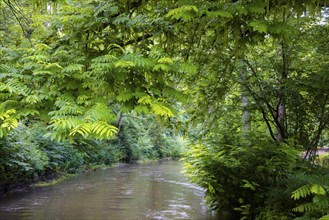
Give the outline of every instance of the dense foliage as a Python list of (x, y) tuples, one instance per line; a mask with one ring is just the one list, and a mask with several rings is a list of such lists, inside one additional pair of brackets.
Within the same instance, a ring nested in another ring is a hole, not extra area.
[(5, 138), (1, 139), (0, 146), (0, 193), (4, 192), (18, 184), (27, 184), (41, 180), (46, 181), (67, 174), (74, 174), (90, 170), (102, 166), (109, 166), (115, 163), (122, 162), (127, 162), (131, 163), (143, 160), (150, 160), (161, 159), (170, 157), (174, 158), (179, 157), (181, 150), (182, 144), (178, 137), (174, 135), (171, 130), (160, 126), (159, 122), (152, 117), (136, 117), (132, 115), (127, 115), (123, 122), (121, 130), (116, 138), (109, 140), (100, 140), (75, 139), (71, 142), (57, 142), (45, 137), (47, 130), (45, 125), (39, 122), (33, 121), (26, 124), (22, 123), (12, 132)]
[[(171, 1), (135, 0), (104, 1), (98, 0), (56, 0), (50, 1), (30, 0), (0, 1), (0, 20), (3, 25), (0, 31), (0, 125), (2, 176), (5, 181), (14, 181), (17, 176), (30, 179), (51, 172), (77, 172), (84, 166), (112, 163), (119, 160), (127, 162), (140, 159), (176, 156), (180, 153), (172, 129), (165, 129), (152, 117), (157, 117), (171, 126), (180, 127), (189, 139), (190, 147), (186, 154), (187, 172), (192, 181), (206, 188), (206, 196), (211, 208), (229, 212), (237, 219), (328, 219), (329, 204), (326, 159), (319, 162), (316, 154), (319, 145), (327, 145), (329, 128), (328, 51), (328, 13), (326, 0), (240, 0), (200, 1), (188, 0)], [(34, 125), (34, 119), (48, 126)], [(150, 113), (154, 116), (141, 116)]]

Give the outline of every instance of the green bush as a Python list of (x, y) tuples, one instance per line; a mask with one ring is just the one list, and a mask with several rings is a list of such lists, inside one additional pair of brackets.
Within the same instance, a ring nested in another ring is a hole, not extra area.
[[(217, 136), (216, 140), (212, 140), (192, 146), (186, 156), (186, 162), (187, 173), (193, 182), (198, 184), (206, 189), (206, 198), (211, 208), (219, 211), (228, 210), (243, 219), (253, 219), (262, 212), (266, 205), (269, 194), (274, 192), (273, 189), (279, 188), (282, 181), (288, 178), (293, 172), (293, 167), (299, 159), (298, 154), (293, 148), (283, 144), (279, 145), (262, 137), (251, 137), (248, 141), (236, 136), (224, 134)], [(287, 193), (288, 200), (291, 195)]]
[(93, 165), (105, 165), (107, 166), (119, 161), (120, 160), (122, 156), (122, 152), (118, 149), (111, 145), (108, 141), (88, 140), (79, 140), (74, 143), (75, 148), (79, 150), (82, 153), (86, 166)]
[(25, 180), (30, 180), (34, 179), (43, 172), (48, 163), (48, 158), (45, 152), (40, 149), (39, 146), (32, 142), (30, 138), (28, 138), (30, 135), (29, 131), (27, 131), (25, 125), (21, 125), (5, 139), (0, 139), (0, 182), (4, 183), (10, 183)]
[(72, 174), (80, 172), (84, 169), (84, 158), (82, 153), (72, 145), (67, 143), (61, 143), (53, 142), (49, 141), (49, 142), (43, 149), (49, 159), (49, 162), (46, 167), (45, 172), (46, 173), (67, 173)]
[(55, 141), (52, 141), (48, 138), (43, 137), (47, 132), (46, 126), (42, 122), (31, 121), (28, 126), (24, 128), (25, 135), (24, 140), (29, 140), (43, 152), (48, 157), (48, 162), (44, 168), (43, 173), (45, 174), (68, 173), (72, 174), (73, 173), (81, 172), (84, 167), (84, 159), (82, 153), (71, 144), (67, 142), (60, 143)]

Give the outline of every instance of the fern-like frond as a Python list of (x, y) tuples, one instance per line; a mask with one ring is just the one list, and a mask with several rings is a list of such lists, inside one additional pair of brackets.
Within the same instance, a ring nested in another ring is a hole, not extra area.
[(43, 76), (50, 75), (50, 76), (54, 74), (52, 71), (46, 70), (37, 70), (33, 71), (33, 73), (34, 76), (40, 76), (38, 75)]
[(318, 195), (326, 195), (326, 193), (325, 189), (321, 186), (317, 184), (313, 184), (310, 190), (313, 194)]
[(8, 134), (8, 130), (4, 128), (0, 127), (0, 138), (1, 138), (7, 135)]
[(82, 115), (83, 111), (82, 107), (79, 106), (74, 104), (67, 103), (64, 107), (63, 105), (59, 110), (52, 111), (48, 113), (51, 116), (55, 117), (59, 117), (69, 115)]
[(312, 203), (304, 203), (306, 204), (302, 204), (294, 208), (293, 209), (294, 212), (303, 212), (316, 211), (317, 209), (317, 207)]
[(116, 67), (132, 67), (136, 65), (131, 61), (119, 60), (115, 62), (114, 65)]
[(135, 106), (134, 110), (138, 113), (148, 114), (150, 111), (149, 107), (145, 105), (140, 105), (142, 104)]
[(0, 119), (3, 120), (4, 120), (10, 117), (11, 115), (16, 113), (16, 110), (14, 109), (10, 109), (6, 111), (4, 111), (4, 109), (1, 105), (0, 112)]
[(22, 61), (27, 63), (30, 62), (43, 63), (47, 63), (51, 60), (50, 59), (49, 55), (45, 54), (36, 54), (34, 55), (29, 56), (22, 58), (21, 62)]
[(0, 100), (6, 100), (8, 99), (13, 95), (7, 92), (3, 92), (5, 93), (0, 93)]
[(83, 136), (84, 137), (86, 137), (90, 135), (91, 131), (91, 124), (89, 123), (82, 123), (73, 128), (69, 134), (69, 136), (76, 136), (74, 135), (79, 134)]
[(87, 111), (85, 113), (85, 118), (86, 118), (93, 121), (109, 121), (113, 120), (114, 116), (112, 111), (104, 104), (98, 103)]
[(41, 98), (37, 95), (30, 95), (24, 98), (26, 99), (23, 99), (23, 103), (24, 102), (28, 104), (35, 104), (41, 102)]
[(154, 71), (158, 71), (161, 70), (165, 72), (169, 72), (171, 69), (171, 68), (168, 64), (162, 63), (155, 65), (153, 69)]
[(51, 138), (49, 139), (53, 141), (54, 140), (55, 140), (59, 142), (63, 142), (62, 141), (66, 140), (67, 136), (65, 133), (58, 132), (56, 131), (52, 131), (54, 132), (49, 132), (44, 135), (44, 138)]
[(157, 115), (165, 117), (172, 117), (173, 115), (173, 113), (169, 108), (162, 104), (158, 103), (154, 103), (151, 105), (152, 111), (155, 115)]
[(323, 216), (318, 220), (329, 220), (329, 214)]
[(133, 98), (134, 94), (132, 92), (128, 91), (124, 92), (126, 91), (123, 91), (119, 93), (116, 98), (119, 102), (125, 102)]
[(197, 73), (198, 71), (197, 67), (194, 65), (190, 63), (180, 63), (179, 65), (178, 63), (177, 70), (178, 72), (191, 74), (193, 75)]
[(308, 185), (304, 185), (301, 187), (292, 192), (292, 196), (290, 197), (293, 198), (295, 200), (299, 200), (300, 198), (304, 198), (309, 195), (311, 194), (311, 189), (312, 185), (310, 184), (306, 184)]
[(74, 128), (81, 123), (81, 121), (78, 117), (70, 116), (64, 116), (62, 117), (57, 117), (51, 120), (50, 123), (51, 123), (48, 127), (52, 129), (53, 130), (63, 132), (67, 132)]
[(25, 95), (29, 94), (31, 90), (24, 84), (18, 80), (14, 78), (12, 78), (7, 80), (6, 79), (5, 83), (0, 84), (0, 91), (5, 92), (7, 91), (8, 92), (12, 94)]
[(142, 54), (134, 53), (129, 53), (131, 54), (127, 54), (122, 57), (121, 60), (131, 62), (133, 63), (133, 66), (146, 70), (148, 70), (154, 67), (155, 63), (153, 59), (147, 58), (141, 55)]
[(194, 5), (184, 5), (182, 6), (171, 10), (167, 13), (166, 17), (172, 17), (174, 19), (182, 19), (186, 21), (190, 20), (191, 19), (190, 14), (190, 12), (198, 12), (198, 8)]
[(14, 75), (18, 73), (18, 70), (14, 67), (9, 65), (1, 64), (0, 65), (0, 79), (9, 77)]
[(113, 137), (114, 137), (118, 130), (115, 126), (111, 125), (106, 122), (102, 121), (96, 121), (91, 124), (91, 129), (93, 133), (94, 133), (96, 138), (101, 140), (105, 138), (105, 139), (109, 139)]
[(173, 62), (173, 60), (171, 58), (167, 57), (162, 57), (164, 58), (160, 58), (157, 62), (159, 63), (163, 63), (172, 64)]
[(4, 111), (4, 109), (1, 105), (0, 107), (0, 138), (7, 135), (10, 130), (12, 130), (18, 126), (18, 121), (15, 117), (16, 111), (15, 109), (11, 109)]
[(146, 105), (147, 104), (151, 104), (152, 102), (152, 98), (151, 97), (147, 95), (148, 96), (145, 96), (141, 97), (138, 101), (138, 103)]
[(67, 66), (62, 69), (62, 73), (67, 73), (80, 72), (84, 69), (84, 65), (80, 64), (71, 64)]
[(40, 115), (40, 112), (38, 110), (34, 109), (29, 109), (29, 108), (27, 109), (23, 109), (19, 112), (17, 114), (18, 118), (29, 116), (31, 115), (32, 116)]
[(13, 129), (17, 127), (18, 125), (18, 120), (14, 118), (7, 118), (4, 120), (3, 121), (1, 125), (2, 128), (4, 128), (8, 129), (8, 131)]
[(328, 198), (324, 195), (315, 195), (312, 200), (313, 204), (319, 207), (320, 208), (324, 209), (328, 208), (329, 202)]
[(38, 43), (40, 44), (35, 44), (34, 47), (35, 48), (39, 51), (43, 51), (48, 50), (51, 48), (47, 45), (42, 43)]

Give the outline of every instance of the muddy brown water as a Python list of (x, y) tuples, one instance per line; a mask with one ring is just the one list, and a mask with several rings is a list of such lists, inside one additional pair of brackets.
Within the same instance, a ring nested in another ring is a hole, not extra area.
[(215, 214), (208, 211), (205, 205), (203, 197), (205, 193), (203, 189), (188, 182), (183, 173), (183, 164), (178, 161), (166, 161), (161, 162), (136, 165), (122, 166), (80, 175), (53, 186), (32, 189), (27, 192), (19, 193), (0, 198), (0, 219), (9, 220), (13, 219), (26, 220), (36, 220), (41, 219), (52, 220), (73, 220), (77, 219), (82, 220), (106, 219), (113, 220), (135, 220), (139, 219), (143, 220), (152, 219), (164, 220), (181, 219), (210, 220), (216, 219)]

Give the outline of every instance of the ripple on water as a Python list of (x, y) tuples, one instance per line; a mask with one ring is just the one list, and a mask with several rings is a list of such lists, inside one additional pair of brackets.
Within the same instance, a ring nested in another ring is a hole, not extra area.
[(169, 206), (175, 209), (183, 209), (190, 210), (193, 208), (191, 206), (182, 204), (169, 204)]
[(153, 212), (152, 210), (149, 210), (149, 213), (145, 216), (148, 218), (156, 219), (161, 220), (170, 220), (174, 218), (175, 219), (190, 219), (190, 217), (187, 212), (183, 211), (171, 210), (165, 210)]
[(154, 178), (155, 181), (162, 182), (170, 183), (185, 186), (183, 187), (195, 189), (199, 190), (203, 192), (206, 191), (203, 188), (198, 186), (191, 183), (181, 182), (170, 180), (169, 180), (162, 178)]

